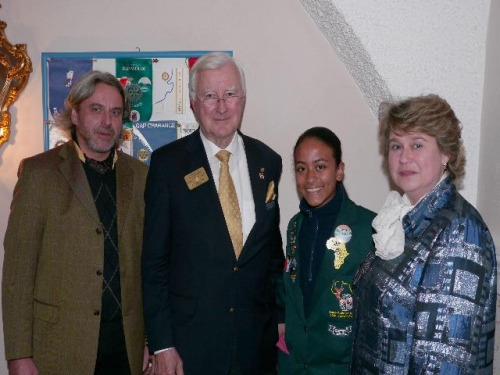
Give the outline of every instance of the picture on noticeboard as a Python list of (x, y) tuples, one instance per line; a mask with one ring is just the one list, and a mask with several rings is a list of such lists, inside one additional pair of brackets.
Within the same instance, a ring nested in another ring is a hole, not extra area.
[[(42, 53), (42, 76), (43, 98), (44, 133), (45, 151), (68, 141), (70, 135), (57, 127), (55, 120), (59, 112), (64, 109), (64, 102), (73, 84), (84, 74), (92, 70), (106, 71), (117, 77), (130, 98), (131, 108), (128, 120), (123, 122), (123, 130), (119, 149), (149, 165), (151, 153), (159, 147), (191, 133), (199, 127), (190, 108), (188, 83), (189, 79), (189, 71), (196, 59), (210, 51), (178, 51), (174, 52), (66, 52)], [(225, 52), (232, 55), (231, 51)]]

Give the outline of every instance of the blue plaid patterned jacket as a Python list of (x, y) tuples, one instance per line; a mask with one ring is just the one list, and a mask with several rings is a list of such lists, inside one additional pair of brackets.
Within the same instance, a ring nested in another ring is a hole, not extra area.
[(371, 253), (359, 270), (355, 282), (354, 300), (356, 311), (354, 326), (354, 339), (351, 374), (436, 374), (456, 375), (493, 373), (493, 361), (497, 281), (495, 247), (489, 231), (478, 212), (457, 191), (449, 176), (439, 184), (404, 217), (405, 249), (401, 255), (391, 260), (383, 260)]

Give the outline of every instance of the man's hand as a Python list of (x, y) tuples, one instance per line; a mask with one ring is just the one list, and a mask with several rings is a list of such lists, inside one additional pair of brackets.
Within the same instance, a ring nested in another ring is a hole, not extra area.
[(172, 349), (165, 351), (155, 355), (153, 361), (153, 375), (184, 375), (183, 367), (183, 363), (176, 349), (172, 347)]
[(153, 375), (153, 371), (152, 362), (153, 356), (150, 356), (148, 346), (146, 345), (144, 350), (143, 359), (143, 375)]
[(22, 358), (8, 361), (8, 367), (9, 375), (37, 375), (39, 374), (35, 364), (32, 358)]

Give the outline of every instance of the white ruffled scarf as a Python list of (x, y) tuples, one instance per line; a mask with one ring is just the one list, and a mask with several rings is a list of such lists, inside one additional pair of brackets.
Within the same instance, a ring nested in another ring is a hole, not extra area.
[[(405, 235), (401, 219), (416, 206), (411, 204), (406, 194), (402, 196), (396, 191), (391, 191), (388, 196), (383, 206), (371, 224), (377, 233), (373, 235), (374, 244), (376, 249), (375, 254), (384, 260), (388, 260), (396, 258), (404, 252)], [(448, 173), (444, 173), (436, 186), (448, 176)], [(417, 205), (427, 194), (416, 203)]]
[(395, 191), (391, 191), (388, 196), (383, 206), (378, 214), (373, 221), (372, 225), (376, 232), (373, 236), (374, 243), (376, 249), (375, 254), (385, 260), (393, 259), (400, 255), (404, 249), (405, 235), (402, 223), (402, 219), (413, 207), (405, 194), (402, 198), (399, 193)]

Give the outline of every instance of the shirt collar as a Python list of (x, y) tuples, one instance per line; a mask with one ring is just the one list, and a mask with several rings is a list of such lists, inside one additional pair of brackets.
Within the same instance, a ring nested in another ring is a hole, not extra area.
[(432, 220), (449, 202), (452, 195), (456, 193), (456, 188), (450, 176), (447, 173), (434, 188), (416, 204), (412, 210), (404, 217), (402, 222), (405, 233), (408, 237), (410, 234), (417, 236), (425, 230)]
[[(200, 134), (202, 142), (206, 151), (208, 159), (215, 158), (215, 156), (221, 149), (206, 137), (200, 129)], [(240, 136), (236, 131), (230, 144), (224, 149), (228, 151), (233, 155), (237, 155), (239, 151), (239, 140)]]

